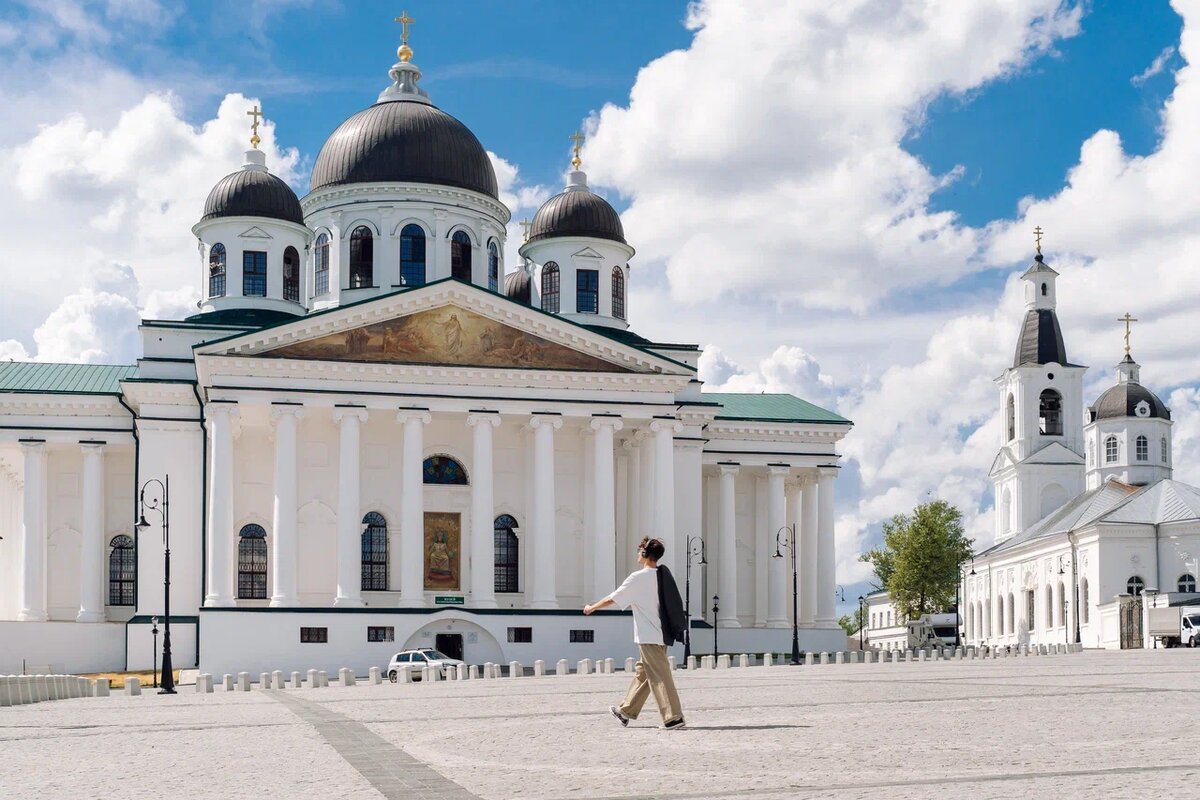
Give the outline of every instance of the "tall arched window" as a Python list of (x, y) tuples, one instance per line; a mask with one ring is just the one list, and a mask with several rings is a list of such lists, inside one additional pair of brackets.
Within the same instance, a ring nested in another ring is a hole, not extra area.
[(997, 612), (995, 636), (998, 637), (1003, 636), (1005, 632), (1005, 601), (1003, 595), (997, 598), (996, 612)]
[(541, 280), (541, 300), (542, 310), (549, 313), (558, 313), (560, 309), (560, 271), (558, 265), (554, 262), (548, 262), (542, 267)]
[(1006, 405), (1006, 421), (1007, 441), (1012, 441), (1015, 437), (1015, 401), (1014, 396), (1010, 393), (1007, 398)]
[(494, 240), (488, 243), (488, 277), (489, 289), (494, 292), (498, 290), (499, 280), (499, 251), (496, 243)]
[(1161, 462), (1164, 464), (1170, 464), (1168, 441), (1167, 437), (1163, 436), (1160, 443), (1161, 455)]
[(1148, 441), (1147, 437), (1143, 435), (1138, 435), (1135, 440), (1135, 457), (1137, 461), (1142, 462), (1148, 461)]
[(1105, 439), (1105, 462), (1110, 464), (1118, 462), (1119, 454), (1119, 446), (1117, 436), (1110, 436)]
[(612, 273), (612, 313), (615, 318), (624, 320), (626, 318), (625, 305), (625, 281), (624, 272), (620, 266), (614, 266)]
[(283, 296), (286, 301), (299, 302), (300, 298), (300, 268), (298, 251), (290, 246), (285, 249), (283, 257)]
[(1196, 593), (1196, 579), (1191, 573), (1184, 573), (1178, 580), (1178, 591), (1182, 593)]
[(1063, 431), (1062, 410), (1062, 397), (1056, 390), (1046, 389), (1041, 394), (1039, 400), (1039, 416), (1040, 432), (1044, 435), (1062, 435)]
[(316, 239), (314, 251), (314, 296), (326, 294), (329, 290), (329, 238), (326, 233), (321, 233)]
[(1053, 611), (1054, 607), (1052, 590), (1051, 586), (1047, 585), (1044, 592), (1045, 610), (1045, 627), (1048, 629), (1054, 627)]
[(1007, 619), (1008, 626), (1007, 631), (1009, 635), (1014, 634), (1016, 629), (1015, 612), (1015, 595), (1011, 592), (1008, 596)]
[(256, 524), (248, 524), (242, 528), (239, 534), (238, 555), (238, 599), (267, 599), (267, 554), (266, 533), (263, 527)]
[(1068, 599), (1065, 593), (1065, 589), (1064, 584), (1060, 581), (1058, 585), (1058, 599), (1059, 601), (1057, 611), (1059, 625), (1065, 627), (1067, 624), (1067, 611)]
[(388, 587), (388, 543), (387, 524), (385, 518), (377, 512), (368, 512), (362, 520), (364, 527), (361, 537), (361, 589), (365, 591), (386, 591)]
[(365, 226), (359, 226), (352, 232), (350, 241), (349, 270), (349, 289), (360, 288), (373, 286), (373, 236), (371, 230)]
[(133, 537), (126, 535), (117, 535), (110, 541), (108, 606), (132, 606), (136, 603), (134, 591), (136, 572), (136, 563)]
[(518, 592), (519, 541), (514, 531), (518, 527), (516, 519), (510, 515), (505, 514), (494, 518), (494, 591), (498, 593), (507, 593)]
[(468, 283), (472, 282), (472, 269), (471, 256), (472, 244), (469, 236), (464, 230), (457, 230), (451, 238), (451, 276)]
[(1089, 613), (1088, 582), (1086, 577), (1081, 579), (1079, 593), (1080, 612), (1081, 624), (1088, 624)]
[(424, 460), (423, 467), (423, 480), (424, 484), (447, 485), (468, 485), (467, 473), (457, 460), (447, 455), (435, 455)]
[(425, 285), (426, 279), (426, 238), (424, 230), (418, 224), (408, 224), (401, 230), (401, 250), (400, 254), (401, 264), (401, 285), (408, 287)]
[(1141, 577), (1136, 575), (1129, 578), (1127, 582), (1127, 593), (1136, 596), (1141, 596), (1145, 588), (1145, 582)]
[(216, 243), (210, 248), (209, 261), (209, 297), (223, 297), (226, 293), (226, 249), (222, 243)]

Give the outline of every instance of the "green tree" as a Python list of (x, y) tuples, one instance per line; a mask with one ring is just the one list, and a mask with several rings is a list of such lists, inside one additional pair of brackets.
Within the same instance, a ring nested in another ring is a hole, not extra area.
[(880, 586), (888, 591), (892, 602), (905, 619), (914, 619), (926, 613), (940, 613), (953, 604), (961, 576), (961, 566), (971, 559), (973, 542), (964, 535), (961, 512), (945, 501), (939, 500), (918, 505), (912, 514), (898, 514), (883, 525), (884, 545), (860, 556), (860, 560), (872, 564)]
[(859, 607), (851, 614), (844, 614), (837, 622), (848, 635), (855, 635), (862, 628), (866, 625), (866, 616), (864, 608)]

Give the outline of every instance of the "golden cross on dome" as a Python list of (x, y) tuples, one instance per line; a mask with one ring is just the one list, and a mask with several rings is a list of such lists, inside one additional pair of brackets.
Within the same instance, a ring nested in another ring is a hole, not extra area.
[(408, 44), (409, 32), (409, 26), (415, 22), (414, 18), (409, 17), (405, 9), (400, 16), (395, 18), (395, 22), (402, 25), (402, 42), (401, 47), (397, 50), (397, 54), (401, 61), (406, 62), (410, 61), (412, 57), (412, 51)]
[(527, 218), (521, 220), (518, 224), (522, 227), (523, 233), (523, 241), (527, 242), (529, 237), (529, 231), (531, 226), (531, 222)]
[(1140, 321), (1136, 318), (1134, 318), (1127, 312), (1122, 318), (1118, 318), (1118, 322), (1124, 322), (1125, 326), (1125, 332), (1124, 336), (1125, 342), (1125, 351), (1126, 355), (1130, 355), (1130, 339), (1131, 323)]
[(577, 171), (581, 168), (581, 159), (580, 155), (582, 143), (584, 142), (586, 137), (583, 136), (578, 130), (568, 138), (574, 142), (573, 151), (573, 157), (571, 163), (574, 169)]
[(263, 116), (257, 103), (252, 110), (245, 113), (253, 118), (252, 125), (252, 136), (250, 140), (253, 147), (257, 149), (261, 141), (258, 135), (258, 129), (260, 120)]
[(1035, 235), (1036, 249), (1038, 255), (1041, 255), (1041, 244), (1044, 232), (1040, 226), (1036, 226), (1034, 230)]

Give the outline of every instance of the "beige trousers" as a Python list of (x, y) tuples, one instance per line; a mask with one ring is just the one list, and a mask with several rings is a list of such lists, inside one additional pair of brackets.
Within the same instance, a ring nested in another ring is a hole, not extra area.
[(667, 648), (663, 645), (639, 645), (640, 658), (636, 663), (635, 676), (620, 709), (621, 713), (632, 719), (637, 719), (648, 697), (652, 692), (664, 723), (682, 718), (680, 700), (676, 689), (667, 655)]

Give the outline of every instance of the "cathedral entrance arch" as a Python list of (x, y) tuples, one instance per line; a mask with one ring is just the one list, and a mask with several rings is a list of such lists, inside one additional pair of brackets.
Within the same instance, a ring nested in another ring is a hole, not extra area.
[[(461, 614), (445, 612), (415, 631), (404, 643), (403, 649), (436, 648), (449, 656), (459, 658), (470, 664), (501, 663), (505, 661), (503, 650), (494, 636), (481, 626)], [(459, 654), (443, 649), (443, 645), (461, 650)]]

